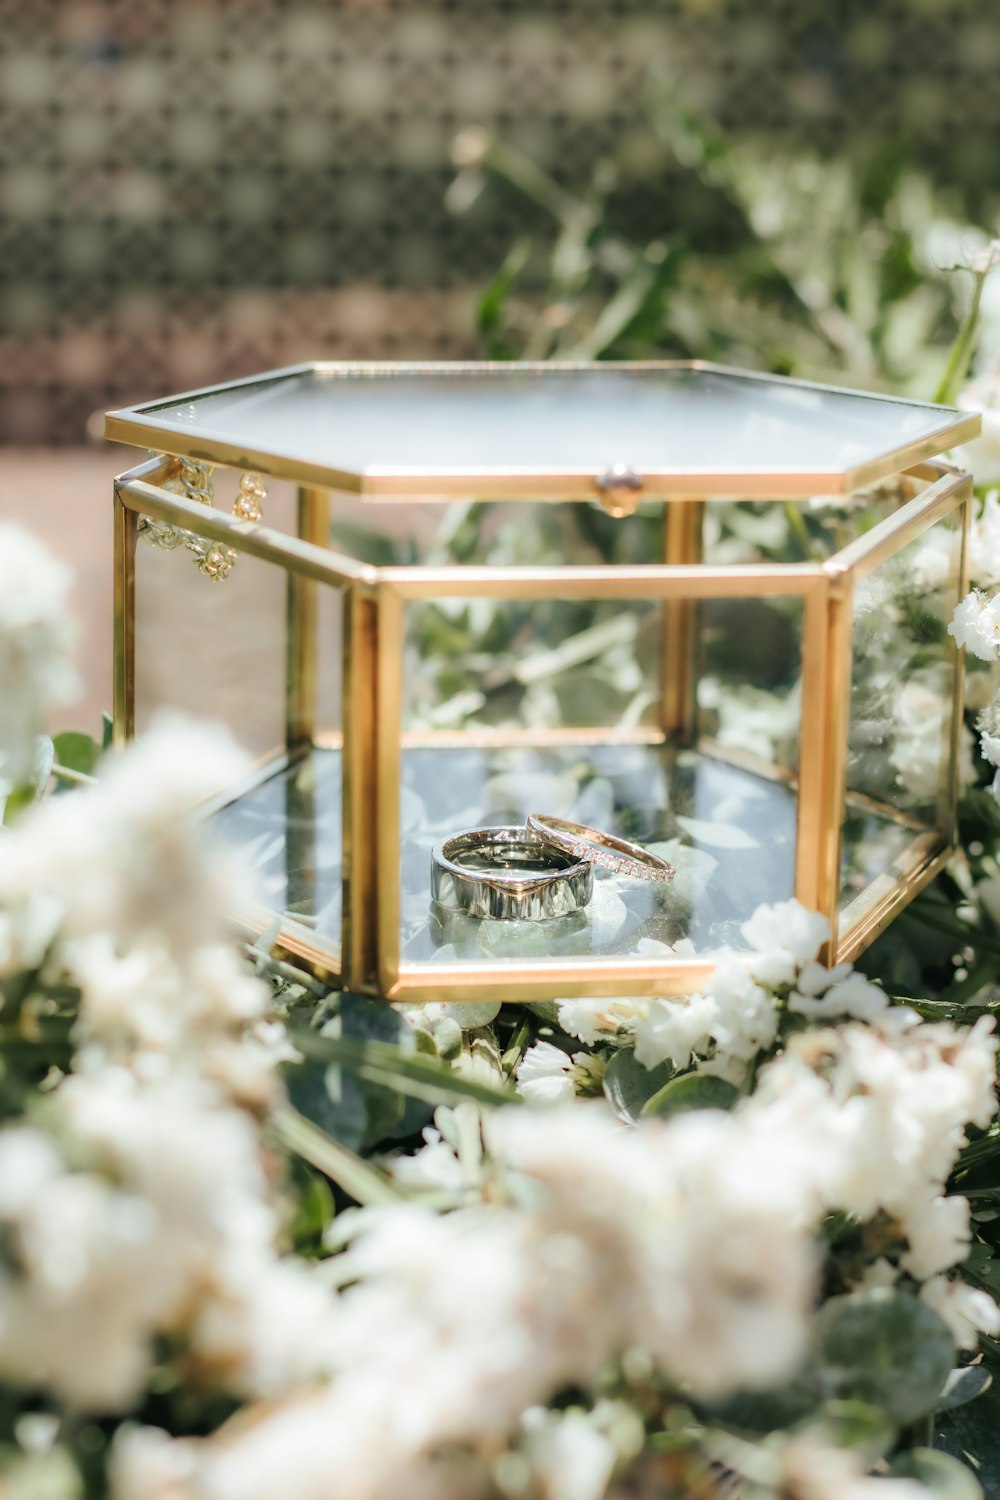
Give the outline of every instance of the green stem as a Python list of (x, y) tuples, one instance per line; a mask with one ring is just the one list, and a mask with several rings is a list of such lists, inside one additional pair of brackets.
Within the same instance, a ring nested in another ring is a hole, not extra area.
[(968, 371), (974, 351), (980, 315), (983, 290), (990, 268), (982, 271), (972, 270), (974, 288), (970, 305), (951, 349), (945, 369), (933, 399), (936, 404), (952, 405), (956, 399)]
[(248, 955), (254, 962), (259, 972), (270, 974), (288, 983), (303, 987), (318, 998), (325, 998), (330, 989), (306, 972), (288, 963), (273, 957), (252, 944), (246, 944), (246, 950)]
[(352, 1199), (363, 1205), (391, 1204), (401, 1202), (403, 1196), (388, 1177), (331, 1137), (319, 1127), (292, 1108), (284, 1108), (273, 1117), (272, 1125), (277, 1138), (286, 1149), (295, 1153), (337, 1183)]
[(53, 777), (66, 782), (79, 785), (95, 785), (98, 778), (62, 765), (54, 761), (50, 773)]
[(512, 1076), (520, 1062), (534, 1033), (537, 1022), (532, 1013), (526, 1011), (519, 1022), (501, 1058), (501, 1066), (507, 1077)]

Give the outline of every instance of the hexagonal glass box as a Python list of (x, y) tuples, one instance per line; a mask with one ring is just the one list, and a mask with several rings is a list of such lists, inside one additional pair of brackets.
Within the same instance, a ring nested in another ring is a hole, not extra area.
[[(109, 414), (106, 435), (157, 453), (116, 482), (116, 734), (124, 740), (163, 707), (224, 719), (255, 758), (246, 783), (221, 789), (208, 814), (239, 847), (259, 887), (261, 908), (238, 915), (252, 928), (279, 921), (283, 949), (340, 984), (395, 1000), (678, 994), (703, 981), (719, 948), (741, 945), (740, 925), (759, 903), (796, 897), (831, 919), (830, 959), (853, 957), (941, 866), (953, 844), (962, 681), (946, 623), (963, 592), (971, 480), (935, 457), (978, 431), (978, 417), (938, 407), (697, 364), (310, 364)], [(641, 843), (677, 867), (665, 885), (600, 872), (586, 909), (546, 921), (496, 921), (442, 911), (431, 898), (431, 849), (457, 830), (523, 822), (529, 812), (545, 812)]]

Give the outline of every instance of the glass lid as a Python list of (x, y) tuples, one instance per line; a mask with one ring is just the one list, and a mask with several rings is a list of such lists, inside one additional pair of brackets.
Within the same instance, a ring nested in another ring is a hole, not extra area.
[(107, 437), (215, 463), (258, 469), (290, 480), (377, 497), (464, 496), (585, 499), (620, 483), (642, 494), (787, 496), (843, 492), (939, 453), (979, 432), (979, 415), (921, 403), (699, 364), (350, 364), (304, 365), (111, 413), (106, 422)]

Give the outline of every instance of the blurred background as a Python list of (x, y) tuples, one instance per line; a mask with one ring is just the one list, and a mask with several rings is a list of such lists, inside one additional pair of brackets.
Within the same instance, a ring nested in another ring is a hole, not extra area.
[(432, 0), (0, 0), (0, 464), (0, 514), (28, 516), (77, 567), (87, 623), (88, 705), (108, 701), (110, 475), (134, 459), (99, 442), (95, 412), (306, 358), (694, 354), (932, 397), (941, 357), (960, 320), (970, 281), (949, 271), (992, 237), (1000, 188), (1000, 10), (972, 0)]

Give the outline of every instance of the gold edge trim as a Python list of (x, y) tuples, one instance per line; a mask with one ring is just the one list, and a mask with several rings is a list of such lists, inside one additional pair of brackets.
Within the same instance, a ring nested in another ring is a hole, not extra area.
[(163, 520), (182, 523), (197, 533), (269, 562), (274, 562), (320, 582), (337, 587), (356, 582), (373, 588), (377, 580), (376, 569), (311, 542), (288, 537), (272, 529), (248, 522), (174, 495), (127, 474), (117, 479), (116, 488), (124, 506), (131, 511)]
[[(264, 372), (239, 380), (180, 393), (157, 401), (109, 411), (105, 418), (105, 436), (111, 440), (164, 449), (180, 456), (254, 470), (306, 484), (371, 496), (398, 493), (400, 483), (420, 486), (411, 497), (467, 493), (470, 486), (482, 489), (482, 499), (513, 488), (512, 498), (540, 489), (559, 499), (590, 498), (594, 475), (590, 470), (531, 470), (522, 468), (447, 470), (374, 465), (351, 471), (299, 459), (293, 455), (245, 447), (209, 429), (196, 434), (169, 419), (149, 420), (160, 409), (239, 389), (313, 373), (328, 378), (356, 375), (428, 374), (456, 376), (587, 371), (610, 368), (599, 362), (374, 362), (309, 362)], [(979, 433), (980, 415), (912, 400), (694, 361), (620, 361), (610, 367), (632, 372), (685, 369), (739, 381), (750, 380), (953, 414), (953, 420), (918, 439), (852, 467), (835, 471), (662, 469), (643, 472), (647, 495), (668, 494), (675, 484), (694, 496), (716, 492), (759, 494), (761, 485), (773, 488), (775, 497), (807, 496), (812, 493), (841, 493), (949, 448)]]
[(837, 963), (851, 961), (866, 949), (895, 916), (944, 869), (953, 853), (952, 846), (943, 843), (939, 833), (920, 837), (845, 908), (841, 916), (841, 926), (845, 929), (837, 947), (836, 958)]
[(950, 471), (940, 476), (928, 489), (907, 502), (865, 534), (828, 559), (823, 566), (831, 576), (851, 572), (856, 577), (863, 577), (962, 503), (966, 493), (971, 491), (971, 476), (961, 471)]
[(459, 964), (452, 966), (401, 966), (392, 985), (385, 990), (387, 999), (398, 1002), (420, 1002), (444, 998), (451, 1000), (543, 1000), (558, 994), (576, 998), (601, 998), (690, 994), (709, 979), (714, 969), (714, 962), (685, 959), (652, 964), (627, 960), (606, 960), (610, 972), (602, 975), (593, 959), (576, 965), (553, 960), (545, 965), (517, 964), (500, 971), (496, 966)]
[(827, 583), (828, 575), (821, 564), (799, 564), (777, 567), (743, 565), (726, 568), (657, 564), (617, 568), (612, 566), (498, 569), (483, 567), (427, 568), (384, 568), (378, 571), (379, 583), (402, 600), (449, 597), (551, 598), (553, 585), (558, 584), (561, 597), (605, 599), (692, 599), (765, 595), (804, 596)]

